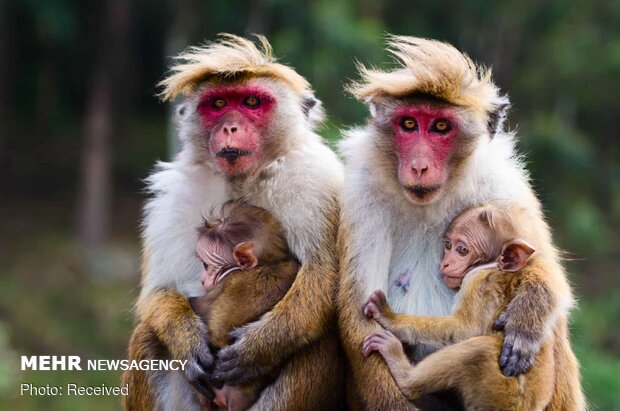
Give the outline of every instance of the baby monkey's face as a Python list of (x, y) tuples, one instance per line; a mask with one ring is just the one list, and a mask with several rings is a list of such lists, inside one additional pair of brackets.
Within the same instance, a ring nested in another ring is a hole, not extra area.
[(440, 264), (440, 270), (442, 274), (442, 278), (448, 287), (454, 289), (460, 287), (466, 274), (474, 268), (495, 258), (501, 249), (501, 245), (498, 241), (496, 233), (489, 225), (487, 211), (483, 208), (473, 208), (466, 211), (455, 219), (450, 226), (444, 238), (444, 256)]
[(516, 272), (521, 270), (535, 251), (534, 247), (521, 237), (521, 232), (515, 228), (514, 219), (527, 223), (527, 216), (520, 216), (521, 210), (516, 208), (485, 206), (468, 209), (453, 220), (444, 238), (444, 255), (440, 265), (441, 276), (448, 287), (453, 289), (461, 287), (464, 277), (474, 270), (493, 268), (506, 272)]
[(475, 245), (464, 236), (452, 231), (447, 233), (444, 243), (444, 256), (440, 264), (440, 269), (444, 282), (449, 288), (454, 289), (461, 287), (463, 279), (469, 270), (478, 264), (482, 262), (481, 255), (477, 250)]
[(233, 251), (229, 248), (203, 237), (199, 241), (196, 248), (197, 255), (202, 260), (203, 266), (203, 270), (201, 276), (201, 282), (203, 287), (207, 290), (211, 289), (228, 269), (238, 266), (233, 255)]

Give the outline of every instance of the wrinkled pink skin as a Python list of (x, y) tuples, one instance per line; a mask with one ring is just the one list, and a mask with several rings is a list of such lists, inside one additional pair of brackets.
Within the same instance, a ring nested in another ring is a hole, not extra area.
[[(457, 145), (458, 127), (458, 119), (454, 111), (449, 108), (438, 108), (427, 105), (414, 105), (399, 108), (395, 112), (391, 121), (394, 132), (394, 144), (399, 161), (398, 172), (399, 181), (409, 199), (415, 204), (429, 204), (437, 198), (449, 175), (448, 162)], [(450, 121), (451, 129), (447, 132), (442, 134), (432, 130), (433, 123), (440, 119)], [(415, 119), (417, 123), (417, 130), (404, 130), (401, 126), (402, 120), (409, 117)]]
[(201, 283), (203, 287), (206, 291), (208, 291), (214, 287), (216, 283), (216, 275), (217, 273), (215, 269), (210, 265), (209, 265), (207, 269), (203, 268), (201, 276)]
[[(251, 173), (259, 163), (262, 153), (262, 149), (267, 140), (265, 131), (271, 119), (276, 103), (276, 99), (266, 88), (250, 83), (242, 85), (214, 87), (201, 96), (197, 109), (205, 129), (210, 132), (209, 139), (209, 148), (212, 155), (216, 157), (216, 163), (219, 168), (230, 176), (242, 176)], [(237, 149), (248, 152), (232, 161), (216, 156), (224, 149)], [(249, 107), (243, 104), (247, 97), (255, 97), (261, 102), (257, 107)], [(226, 101), (226, 107), (216, 108), (212, 104), (219, 99)]]

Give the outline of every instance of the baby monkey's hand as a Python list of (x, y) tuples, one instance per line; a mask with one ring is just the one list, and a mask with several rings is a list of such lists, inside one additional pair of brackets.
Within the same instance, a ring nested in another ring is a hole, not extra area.
[(367, 318), (372, 318), (374, 319), (385, 328), (389, 328), (390, 319), (394, 313), (389, 306), (385, 294), (381, 290), (377, 290), (372, 293), (362, 307), (364, 314)]

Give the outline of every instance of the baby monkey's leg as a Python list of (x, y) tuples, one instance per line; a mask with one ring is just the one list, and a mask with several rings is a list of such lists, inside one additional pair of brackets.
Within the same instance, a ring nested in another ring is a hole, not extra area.
[(518, 409), (519, 396), (517, 379), (503, 376), (497, 363), (501, 342), (498, 338), (486, 336), (472, 338), (457, 344), (442, 349), (430, 355), (414, 366), (408, 361), (400, 341), (388, 330), (368, 335), (363, 346), (363, 353), (367, 356), (376, 350), (383, 356), (399, 388), (409, 400), (415, 400), (423, 395), (455, 388), (462, 396), (467, 409), (480, 410), (511, 410)]

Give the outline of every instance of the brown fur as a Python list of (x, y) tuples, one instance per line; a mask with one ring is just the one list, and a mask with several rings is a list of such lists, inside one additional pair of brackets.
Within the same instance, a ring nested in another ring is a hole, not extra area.
[[(178, 116), (179, 135), (186, 143), (178, 158), (150, 176), (150, 185), (155, 197), (145, 206), (146, 218), (143, 237), (142, 292), (136, 304), (137, 326), (130, 344), (143, 344), (143, 340), (137, 337), (142, 329), (149, 329), (161, 346), (129, 347), (130, 360), (135, 353), (144, 351), (146, 355), (185, 360), (190, 364), (213, 362), (206, 343), (207, 327), (193, 311), (187, 301), (188, 289), (198, 268), (197, 261), (190, 261), (174, 276), (174, 267), (159, 271), (153, 262), (168, 258), (179, 264), (184, 264), (168, 251), (180, 243), (187, 243), (188, 226), (199, 225), (196, 216), (206, 207), (239, 197), (268, 210), (282, 222), (292, 250), (302, 265), (290, 289), (274, 308), (259, 319), (238, 329), (243, 335), (237, 342), (221, 350), (220, 359), (228, 352), (236, 363), (233, 367), (236, 377), (228, 375), (223, 382), (239, 384), (281, 370), (274, 382), (264, 389), (252, 410), (329, 410), (342, 408), (344, 393), (343, 365), (339, 354), (333, 300), (337, 284), (337, 262), (334, 244), (339, 211), (337, 197), (342, 181), (342, 169), (337, 159), (320, 141), (313, 129), (320, 116), (320, 105), (304, 106), (313, 95), (308, 83), (290, 68), (276, 63), (266, 40), (259, 36), (262, 47), (258, 49), (251, 41), (225, 34), (220, 40), (182, 54), (171, 75), (163, 83), (162, 99), (167, 99), (183, 93), (186, 97), (185, 106)], [(199, 95), (213, 85), (243, 83), (256, 81), (276, 94), (278, 102), (272, 123), (268, 127), (263, 159), (253, 174), (239, 178), (230, 178), (215, 170), (214, 157), (205, 144), (210, 134), (198, 117), (195, 110)], [(194, 374), (152, 373), (136, 379), (130, 370), (122, 378), (136, 382), (130, 386), (129, 407), (174, 405), (189, 410), (202, 406), (192, 396), (192, 388), (188, 381), (205, 376), (194, 366)], [(205, 198), (206, 205), (188, 199), (194, 191), (204, 186), (217, 188), (207, 195), (202, 191), (192, 198)], [(164, 238), (148, 237), (151, 231), (175, 233)], [(170, 214), (171, 225), (164, 219)]]
[[(204, 296), (190, 299), (190, 305), (207, 325), (210, 344), (217, 350), (232, 343), (228, 333), (242, 326), (255, 321), (274, 307), (277, 302), (281, 300), (292, 284), (299, 269), (299, 263), (290, 255), (281, 225), (264, 209), (237, 202), (233, 203), (228, 202), (223, 207), (227, 215), (216, 222), (207, 222), (201, 230), (201, 236), (214, 237), (215, 241), (230, 240), (228, 245), (231, 249), (240, 242), (253, 242), (259, 264), (253, 268), (231, 273), (218, 282)], [(278, 374), (270, 375), (240, 386), (229, 386), (227, 396), (229, 410), (245, 410), (257, 399), (260, 392)]]
[[(300, 265), (292, 258), (278, 263), (267, 265), (262, 265), (246, 271), (233, 273), (227, 276), (203, 297), (190, 299), (190, 303), (195, 311), (202, 317), (208, 327), (210, 342), (216, 349), (220, 349), (230, 344), (229, 333), (235, 329), (258, 319), (275, 305), (286, 293), (294, 280)], [(229, 410), (244, 410), (256, 400), (260, 392), (277, 375), (271, 375), (241, 386), (233, 386), (229, 393)]]
[[(139, 324), (135, 329), (130, 341), (129, 348), (129, 357), (138, 360), (162, 358), (159, 356), (166, 353), (160, 353), (162, 347), (152, 331), (147, 328), (144, 324)], [(133, 395), (121, 397), (123, 409), (132, 411), (151, 410), (155, 407), (152, 400), (155, 394), (149, 391), (143, 391)], [(123, 373), (121, 385), (129, 384), (129, 387), (140, 386), (147, 386), (147, 371), (139, 371), (128, 373)]]
[(286, 293), (295, 279), (299, 265), (294, 259), (289, 259), (268, 265), (261, 264), (253, 269), (232, 273), (226, 277), (203, 297), (197, 297), (189, 300), (195, 312), (201, 316), (207, 325), (211, 344), (218, 349), (230, 344), (228, 333), (241, 326), (259, 319), (265, 313), (271, 309)]
[[(391, 310), (382, 293), (377, 293), (369, 300), (370, 314), (384, 327), (402, 341), (413, 345), (421, 343), (446, 345), (454, 344), (431, 355), (412, 367), (402, 349), (387, 354), (386, 360), (399, 387), (408, 399), (415, 400), (425, 394), (448, 389), (457, 389), (463, 397), (467, 410), (539, 410), (544, 409), (579, 410), (585, 408), (577, 364), (570, 346), (565, 320), (558, 321), (544, 339), (531, 370), (519, 377), (507, 377), (502, 374), (497, 361), (502, 349), (503, 334), (494, 330), (494, 323), (514, 298), (523, 298), (536, 302), (537, 310), (530, 309), (529, 328), (533, 335), (544, 332), (538, 314), (551, 312), (556, 303), (543, 282), (532, 282), (522, 291), (523, 283), (546, 276), (555, 267), (539, 255), (534, 255), (520, 272), (505, 272), (493, 269), (468, 274), (460, 291), (459, 303), (450, 317), (427, 317), (398, 314)], [(487, 224), (494, 230), (486, 235), (494, 236), (487, 244), (496, 243), (493, 247), (495, 251), (502, 248), (495, 246), (516, 239), (529, 239), (529, 217), (525, 210), (518, 207), (491, 205), (468, 210), (454, 220), (449, 231), (458, 231), (466, 245), (474, 224)], [(478, 219), (478, 215), (487, 215), (483, 223)]]
[[(367, 288), (369, 283), (389, 290), (389, 298), (407, 306), (398, 311), (444, 312), (450, 307), (450, 302), (429, 279), (429, 273), (412, 272), (411, 282), (421, 279), (435, 298), (414, 304), (411, 292), (396, 290), (391, 282), (397, 273), (388, 271), (394, 266), (425, 266), (436, 258), (436, 250), (421, 241), (440, 241), (441, 232), (460, 209), (496, 199), (516, 200), (532, 215), (529, 223), (538, 253), (547, 266), (544, 272), (536, 270), (523, 275), (518, 290), (501, 317), (505, 322), (505, 340), (519, 341), (522, 349), (512, 357), (534, 359), (547, 335), (566, 322), (574, 301), (558, 251), (554, 246), (541, 206), (518, 159), (505, 157), (498, 147), (508, 146), (514, 141), (512, 133), (506, 132), (503, 126), (504, 110), (509, 101), (492, 82), (489, 71), (474, 65), (469, 58), (451, 46), (437, 41), (399, 36), (390, 38), (389, 47), (400, 62), (392, 71), (382, 71), (360, 67), (362, 79), (348, 88), (353, 95), (369, 104), (372, 114), (365, 128), (351, 131), (341, 146), (347, 162), (347, 177), (341, 199), (342, 214), (338, 237), (341, 277), (337, 298), (340, 333), (350, 366), (349, 394), (354, 393), (358, 408), (401, 410), (416, 409), (399, 391), (382, 360), (376, 356), (363, 358), (360, 348), (365, 337), (380, 329), (378, 324), (365, 318), (360, 308), (372, 289)], [(436, 99), (459, 111), (461, 136), (471, 143), (461, 146), (457, 161), (451, 163), (443, 198), (421, 207), (404, 198), (397, 176), (397, 160), (393, 147), (393, 133), (386, 132), (380, 121), (401, 104), (411, 104), (418, 97)], [(577, 371), (562, 374), (578, 403), (583, 402)], [(486, 176), (478, 170), (487, 170), (486, 162), (493, 164), (491, 153), (503, 155), (496, 161), (500, 172)], [(416, 246), (410, 256), (416, 260), (408, 262), (401, 250), (409, 241)], [(543, 297), (552, 302), (552, 307), (538, 305), (538, 300)], [(567, 363), (576, 368), (574, 356), (567, 354)], [(558, 396), (568, 397), (556, 389), (552, 405)], [(410, 228), (412, 241), (401, 227)], [(377, 253), (366, 256), (369, 250)], [(367, 265), (376, 271), (368, 272)], [(418, 287), (416, 296), (422, 295)], [(510, 182), (507, 171), (514, 180)]]

